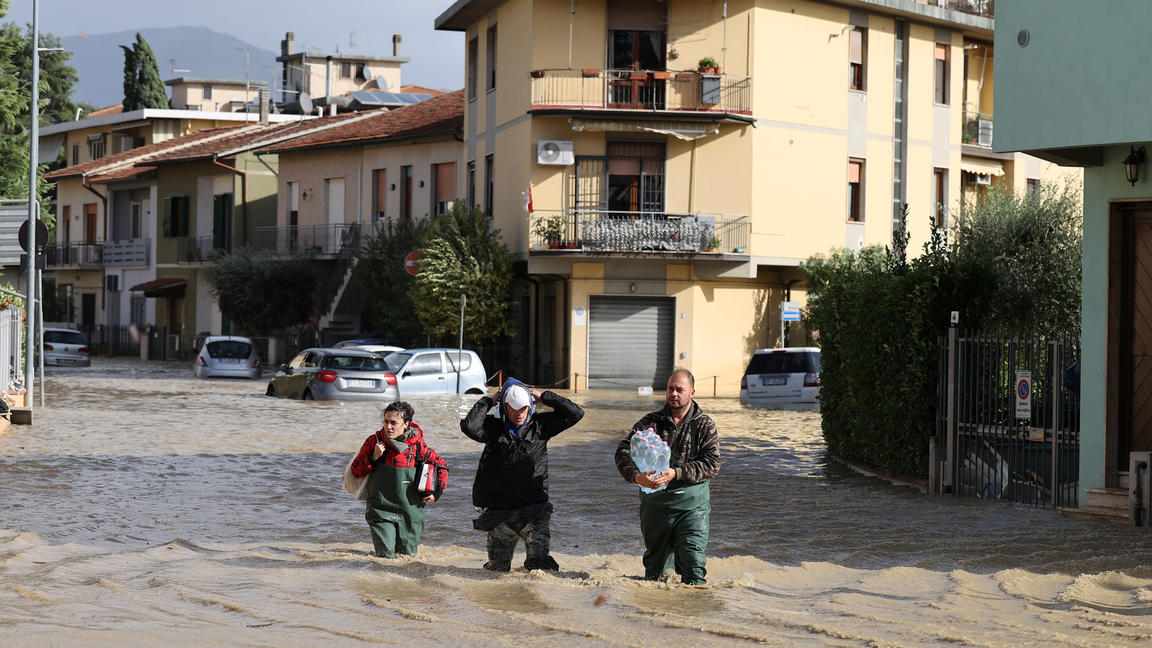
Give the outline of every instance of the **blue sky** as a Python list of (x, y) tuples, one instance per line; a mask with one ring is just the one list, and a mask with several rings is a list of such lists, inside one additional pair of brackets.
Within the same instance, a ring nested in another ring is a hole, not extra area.
[[(237, 37), (257, 47), (277, 52), (286, 31), (295, 31), (297, 46), (319, 50), (391, 55), (391, 35), (398, 32), (403, 38), (401, 55), (413, 59), (404, 68), (404, 82), (448, 89), (463, 87), (463, 72), (464, 35), (458, 32), (436, 32), (433, 27), (435, 17), (452, 4), (451, 0), (140, 0), (39, 0), (39, 29), (60, 36), (109, 33), (152, 27), (199, 25)], [(33, 0), (13, 0), (5, 19), (28, 24), (33, 14)]]

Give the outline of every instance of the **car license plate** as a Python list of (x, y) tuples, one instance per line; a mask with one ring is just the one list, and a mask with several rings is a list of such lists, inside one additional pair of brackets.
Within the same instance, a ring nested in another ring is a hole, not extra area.
[(375, 380), (367, 379), (346, 379), (347, 386), (352, 387), (372, 388), (375, 387)]
[(762, 377), (762, 386), (778, 386), (787, 384), (787, 377)]
[(71, 359), (60, 359), (56, 362), (61, 365), (73, 365), (75, 364), (75, 360)]

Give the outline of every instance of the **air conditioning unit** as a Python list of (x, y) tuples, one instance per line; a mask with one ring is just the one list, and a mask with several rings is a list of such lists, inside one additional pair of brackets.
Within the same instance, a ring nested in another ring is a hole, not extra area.
[(975, 174), (975, 184), (980, 185), (991, 185), (992, 176), (989, 174)]
[(539, 140), (537, 143), (537, 163), (540, 165), (572, 165), (574, 162), (573, 143), (571, 141)]

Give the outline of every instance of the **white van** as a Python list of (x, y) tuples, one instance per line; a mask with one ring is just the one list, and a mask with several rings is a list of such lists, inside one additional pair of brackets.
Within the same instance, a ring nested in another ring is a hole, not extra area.
[(755, 351), (748, 365), (741, 382), (740, 399), (743, 404), (816, 404), (820, 388), (820, 368), (821, 350), (815, 347), (793, 347), (791, 348), (761, 349)]

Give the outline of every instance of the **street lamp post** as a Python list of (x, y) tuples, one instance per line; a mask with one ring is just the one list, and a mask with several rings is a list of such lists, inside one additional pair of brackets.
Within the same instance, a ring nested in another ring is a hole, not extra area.
[(37, 187), (38, 147), (38, 121), (39, 81), (40, 66), (39, 55), (38, 20), (39, 0), (33, 0), (31, 47), (32, 58), (31, 77), (30, 126), (30, 151), (28, 211), (28, 233), (27, 264), (26, 268), (27, 280), (25, 320), (26, 324), (25, 347), (26, 351), (25, 364), (25, 406), (31, 407), (34, 383), (35, 329), (35, 305), (39, 296), (36, 261), (38, 244), (36, 233), (36, 227), (39, 215), (39, 205)]

